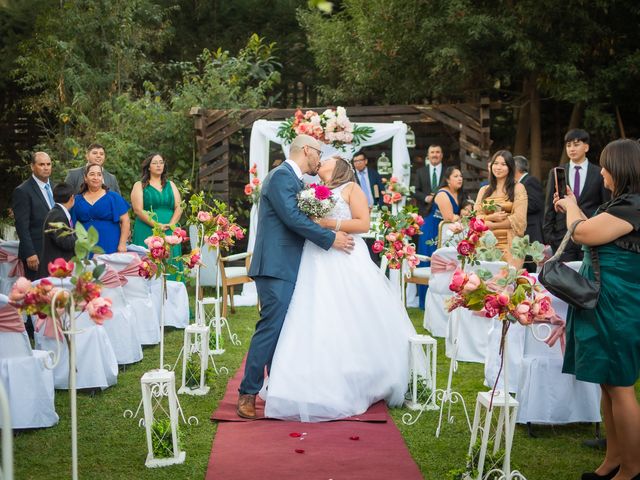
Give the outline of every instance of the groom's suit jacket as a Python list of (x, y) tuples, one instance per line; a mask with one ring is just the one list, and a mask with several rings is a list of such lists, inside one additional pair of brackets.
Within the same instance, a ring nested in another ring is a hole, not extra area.
[(298, 179), (292, 167), (285, 162), (267, 175), (262, 187), (259, 208), (257, 233), (249, 273), (249, 277), (272, 277), (295, 283), (297, 276), (305, 238), (326, 250), (331, 247), (335, 239), (335, 233), (321, 227), (300, 211), (298, 207), (297, 195), (302, 188), (302, 181)]

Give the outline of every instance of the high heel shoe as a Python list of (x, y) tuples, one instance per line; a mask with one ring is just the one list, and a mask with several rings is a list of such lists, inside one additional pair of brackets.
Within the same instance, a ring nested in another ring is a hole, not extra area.
[[(581, 480), (609, 480), (613, 479), (618, 472), (621, 466), (617, 466), (611, 471), (607, 474), (604, 475), (600, 475), (594, 472), (590, 472), (582, 474)], [(635, 476), (633, 480), (636, 480)]]

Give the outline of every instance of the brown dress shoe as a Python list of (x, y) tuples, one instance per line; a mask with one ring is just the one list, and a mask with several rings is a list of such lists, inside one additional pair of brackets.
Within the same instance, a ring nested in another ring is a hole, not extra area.
[(240, 394), (238, 399), (237, 410), (237, 415), (243, 418), (250, 419), (256, 419), (256, 413), (255, 404), (256, 394)]

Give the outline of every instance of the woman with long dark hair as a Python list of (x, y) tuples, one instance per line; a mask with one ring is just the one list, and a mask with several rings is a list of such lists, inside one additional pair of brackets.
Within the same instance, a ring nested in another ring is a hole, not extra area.
[[(145, 246), (144, 240), (152, 234), (153, 221), (160, 223), (163, 230), (168, 234), (176, 227), (182, 213), (180, 193), (174, 183), (167, 179), (167, 163), (159, 153), (152, 153), (144, 159), (141, 166), (142, 172), (141, 180), (134, 184), (131, 194), (131, 203), (136, 216), (132, 241), (133, 244)], [(181, 245), (171, 246), (171, 257), (181, 256)]]
[[(607, 433), (607, 447), (604, 460), (595, 471), (583, 474), (582, 480), (612, 479), (617, 480), (640, 480), (640, 409), (634, 388), (640, 373), (640, 318), (638, 307), (640, 295), (640, 144), (634, 140), (624, 139), (611, 142), (603, 150), (600, 158), (601, 172), (605, 188), (612, 191), (612, 199), (600, 207), (594, 216), (588, 219), (582, 212), (570, 187), (562, 200), (554, 195), (554, 205), (557, 212), (566, 212), (566, 224), (568, 229), (576, 224), (572, 239), (575, 243), (596, 249), (600, 271), (600, 294), (595, 309), (579, 309), (570, 307), (567, 318), (567, 341), (562, 372), (575, 375), (578, 380), (601, 384), (602, 393), (601, 406)], [(584, 258), (580, 273), (587, 278), (595, 280), (590, 248), (584, 248)]]
[(490, 160), (489, 184), (481, 188), (477, 196), (474, 209), (478, 218), (483, 219), (498, 241), (497, 247), (504, 253), (504, 260), (517, 267), (522, 267), (522, 260), (515, 261), (512, 257), (510, 251), (512, 241), (514, 237), (523, 237), (527, 223), (527, 215), (528, 199), (525, 187), (515, 181), (515, 164), (512, 154), (507, 150), (498, 150)]

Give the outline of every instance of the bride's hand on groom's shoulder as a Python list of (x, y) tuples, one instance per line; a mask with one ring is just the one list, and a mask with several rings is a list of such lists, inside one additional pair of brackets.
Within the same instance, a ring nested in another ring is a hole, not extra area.
[(353, 236), (339, 230), (336, 234), (334, 242), (332, 246), (333, 248), (349, 253), (353, 250), (355, 242)]

